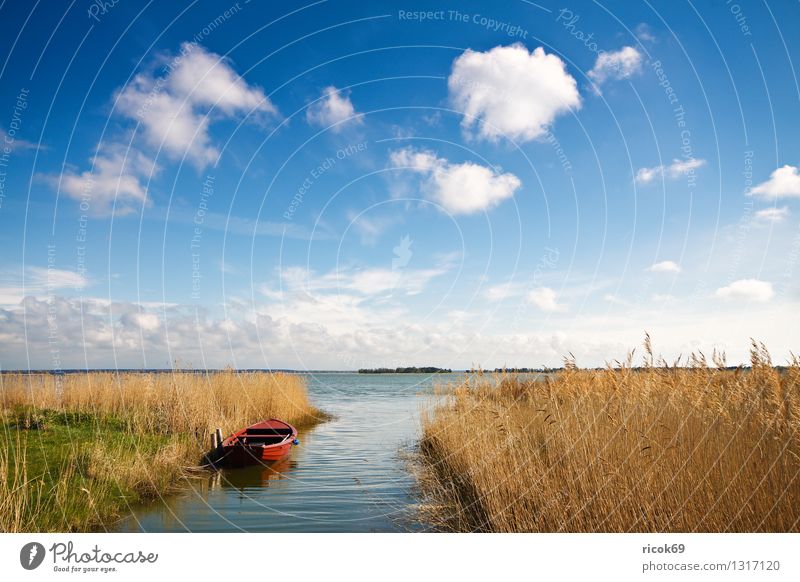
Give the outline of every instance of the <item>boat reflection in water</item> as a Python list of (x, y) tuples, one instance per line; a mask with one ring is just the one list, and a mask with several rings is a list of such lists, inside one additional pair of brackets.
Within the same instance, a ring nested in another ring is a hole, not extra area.
[(286, 478), (291, 470), (297, 467), (297, 463), (290, 458), (286, 458), (276, 461), (259, 463), (238, 468), (223, 469), (215, 472), (211, 475), (209, 484), (212, 491), (224, 489), (235, 489), (246, 490), (270, 487), (270, 483)]

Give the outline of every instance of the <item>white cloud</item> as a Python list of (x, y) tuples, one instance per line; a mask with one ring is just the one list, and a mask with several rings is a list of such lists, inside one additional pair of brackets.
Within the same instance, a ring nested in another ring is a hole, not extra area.
[(166, 74), (157, 78), (149, 73), (141, 73), (116, 93), (116, 107), (119, 112), (142, 125), (146, 141), (154, 148), (162, 148), (175, 159), (186, 155), (198, 168), (214, 163), (220, 154), (211, 141), (209, 126), (213, 119), (257, 112), (276, 115), (276, 109), (260, 88), (248, 85), (233, 69), (229, 60), (192, 43), (182, 43), (179, 54), (171, 58), (164, 57)]
[(626, 46), (618, 51), (610, 52), (604, 52), (599, 54), (594, 66), (588, 75), (598, 86), (608, 80), (619, 80), (629, 78), (641, 70), (642, 56), (638, 50), (630, 46)]
[(648, 268), (649, 271), (659, 273), (671, 272), (672, 273), (679, 273), (681, 270), (680, 266), (674, 261), (667, 260), (655, 263)]
[(388, 231), (390, 227), (398, 222), (401, 218), (396, 214), (388, 214), (383, 215), (351, 212), (347, 213), (350, 221), (350, 225), (360, 236), (362, 244), (369, 245), (374, 245)]
[(557, 302), (557, 293), (553, 289), (546, 287), (539, 287), (530, 291), (527, 296), (528, 302), (534, 305), (543, 311), (548, 312), (562, 311), (565, 307)]
[(616, 294), (608, 293), (603, 296), (604, 300), (612, 304), (619, 305), (629, 305), (629, 302), (620, 297)]
[(8, 271), (0, 272), (0, 305), (18, 305), (25, 296), (45, 296), (66, 289), (76, 290), (85, 288), (90, 284), (86, 276), (71, 270), (30, 266), (24, 269), (24, 282), (23, 278), (23, 271)]
[(642, 184), (647, 184), (651, 182), (655, 179), (662, 176), (666, 179), (675, 179), (685, 175), (693, 175), (697, 169), (705, 165), (706, 161), (702, 159), (691, 158), (687, 160), (680, 160), (676, 159), (669, 165), (665, 166), (663, 165), (650, 168), (642, 168), (637, 171), (635, 178), (636, 182)]
[(432, 279), (442, 274), (445, 270), (433, 269), (393, 271), (379, 268), (361, 269), (340, 269), (321, 274), (299, 267), (291, 267), (281, 271), (280, 289), (265, 285), (261, 286), (260, 292), (269, 301), (258, 308), (258, 314), (282, 325), (297, 326), (317, 326), (332, 334), (366, 334), (377, 328), (388, 329), (407, 319), (408, 315), (405, 305), (407, 298), (421, 293)]
[(768, 208), (757, 211), (755, 214), (756, 219), (765, 222), (781, 222), (789, 216), (789, 208), (785, 206), (781, 207)]
[(520, 296), (524, 291), (524, 286), (520, 283), (507, 282), (488, 287), (484, 292), (484, 296), (491, 301), (501, 301), (511, 297)]
[[(138, 124), (148, 145), (176, 159), (185, 156), (197, 167), (201, 168), (216, 161), (220, 154), (210, 137), (209, 128), (213, 120), (245, 114), (274, 115), (278, 112), (259, 87), (249, 86), (233, 69), (229, 60), (213, 53), (194, 43), (182, 43), (179, 54), (162, 56), (155, 65), (161, 66), (161, 76), (147, 72), (137, 75), (125, 86), (116, 91), (116, 111)], [(144, 143), (135, 143), (130, 139), (100, 143), (92, 159), (93, 169), (82, 171), (66, 170), (60, 175), (39, 175), (71, 199), (89, 204), (88, 213), (98, 216), (107, 215), (114, 206), (116, 214), (127, 214), (151, 203), (145, 184), (158, 169), (153, 158), (143, 152)]]
[(59, 176), (50, 175), (42, 176), (49, 184), (73, 200), (85, 203), (87, 213), (100, 216), (109, 214), (114, 207), (117, 215), (126, 214), (144, 206), (149, 206), (151, 202), (147, 194), (147, 189), (143, 182), (147, 182), (158, 170), (153, 161), (139, 151), (112, 144), (92, 160), (94, 168), (78, 173), (66, 170)]
[(442, 206), (446, 210), (454, 214), (469, 214), (489, 209), (512, 197), (515, 191), (521, 186), (521, 182), (514, 174), (497, 172), (493, 169), (472, 162), (452, 163), (427, 150), (415, 150), (411, 148), (393, 151), (389, 156), (393, 167), (410, 169), (424, 176), (422, 189), (428, 198)]
[(636, 36), (640, 41), (652, 43), (657, 42), (658, 39), (652, 31), (651, 27), (646, 23), (642, 22), (636, 26), (635, 31)]
[(750, 189), (747, 194), (751, 196), (758, 196), (769, 199), (788, 198), (795, 198), (800, 197), (800, 172), (796, 166), (785, 165), (772, 172), (770, 179)]
[(40, 150), (47, 149), (45, 146), (16, 137), (16, 134), (13, 130), (11, 135), (7, 131), (0, 127), (0, 143), (5, 147), (7, 147), (13, 151), (18, 149), (21, 150)]
[[(280, 222), (276, 221), (260, 220), (256, 218), (230, 215), (224, 213), (208, 212), (204, 215), (203, 229), (224, 232), (229, 236), (233, 235), (246, 237), (263, 236), (271, 236), (304, 240), (319, 240), (333, 238), (334, 235), (327, 230), (324, 225), (320, 223), (313, 233), (306, 227), (295, 222), (286, 221)], [(155, 220), (164, 220), (168, 218), (170, 222), (194, 225), (197, 209), (187, 206), (180, 206), (176, 204), (170, 207), (157, 207), (147, 213), (147, 218)]]
[(355, 109), (348, 94), (340, 92), (335, 86), (330, 86), (323, 89), (321, 98), (309, 106), (306, 112), (306, 116), (308, 123), (330, 129), (335, 132), (341, 131), (347, 122), (362, 123), (362, 117), (356, 117)]
[(509, 46), (498, 46), (486, 52), (478, 52), (468, 49), (454, 61), (448, 83), (450, 98), (455, 108), (465, 113), (461, 126), (468, 132), (477, 123), (479, 137), (494, 141), (502, 136), (519, 141), (530, 141), (547, 133), (549, 127), (558, 116), (580, 107), (581, 103), (576, 81), (566, 70), (565, 63), (556, 55), (546, 53), (541, 46), (530, 52), (520, 43)]
[[(797, 301), (787, 297), (787, 303), (753, 303), (743, 310), (739, 304), (698, 305), (685, 301), (674, 301), (667, 310), (662, 306), (628, 306), (617, 315), (607, 312), (595, 315), (582, 311), (566, 323), (560, 318), (528, 318), (511, 331), (501, 323), (491, 330), (489, 324), (497, 318), (494, 312), (474, 308), (454, 316), (452, 306), (416, 319), (400, 307), (367, 308), (351, 295), (298, 296), (296, 301), (283, 307), (286, 317), (279, 317), (281, 306), (271, 297), (267, 306), (242, 302), (229, 302), (224, 319), (193, 306), (171, 306), (128, 303), (96, 299), (42, 298), (26, 297), (22, 304), (10, 308), (0, 307), (0, 365), (4, 370), (24, 367), (47, 368), (53, 365), (51, 349), (57, 345), (62, 367), (108, 367), (111, 361), (122, 367), (168, 367), (176, 358), (200, 366), (270, 367), (304, 369), (353, 369), (386, 365), (439, 365), (462, 370), (476, 364), (491, 368), (505, 364), (520, 366), (559, 365), (564, 355), (572, 351), (582, 366), (596, 366), (623, 356), (628, 350), (639, 345), (645, 328), (654, 339), (657, 351), (670, 361), (693, 350), (726, 349), (731, 363), (747, 362), (750, 336), (766, 342), (776, 360), (783, 360), (796, 345), (796, 331), (786, 324), (787, 309), (798, 311)], [(144, 330), (133, 314), (159, 315), (161, 326), (150, 331)]]
[(46, 288), (57, 289), (62, 289), (67, 288), (80, 289), (88, 286), (88, 279), (83, 275), (73, 271), (61, 269), (40, 267), (28, 267), (26, 270), (26, 283), (30, 291), (31, 288), (38, 289)]
[(140, 313), (136, 313), (125, 316), (125, 320), (140, 328), (145, 332), (152, 332), (157, 330), (160, 328), (161, 324), (159, 317), (153, 313), (148, 313), (142, 312)]
[(715, 296), (727, 299), (739, 299), (757, 302), (768, 302), (774, 295), (774, 291), (771, 283), (755, 279), (743, 279), (732, 282), (730, 285), (717, 289)]
[(659, 303), (672, 303), (676, 301), (676, 297), (670, 294), (654, 294), (652, 298), (653, 301)]
[(312, 294), (349, 292), (356, 297), (368, 298), (387, 293), (394, 294), (415, 295), (421, 293), (431, 280), (446, 273), (451, 266), (443, 263), (434, 267), (423, 269), (408, 268), (395, 270), (381, 267), (359, 268), (340, 268), (321, 275), (300, 267), (288, 267), (281, 270), (282, 291), (287, 293), (300, 292)]

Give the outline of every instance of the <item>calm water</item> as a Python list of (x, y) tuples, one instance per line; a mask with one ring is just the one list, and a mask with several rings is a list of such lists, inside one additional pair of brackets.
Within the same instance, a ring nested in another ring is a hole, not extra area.
[(429, 402), (433, 384), (454, 379), (456, 375), (389, 375), (317, 374), (308, 376), (309, 391), (316, 406), (335, 415), (336, 419), (299, 434), (301, 444), (294, 448), (290, 458), (271, 467), (256, 466), (222, 471), (195, 481), (186, 492), (135, 510), (132, 517), (123, 523), (122, 531), (166, 532), (171, 531), (214, 532), (222, 531), (295, 532), (369, 532), (406, 531), (422, 528), (414, 519), (413, 480), (407, 470), (404, 454), (411, 450), (419, 433), (419, 413), (423, 405)]

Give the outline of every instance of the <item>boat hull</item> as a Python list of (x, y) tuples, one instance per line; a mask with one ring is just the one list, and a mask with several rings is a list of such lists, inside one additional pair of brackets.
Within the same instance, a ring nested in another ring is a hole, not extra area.
[(235, 433), (223, 441), (222, 448), (224, 463), (232, 465), (244, 465), (276, 461), (284, 459), (290, 455), (292, 447), (296, 444), (297, 431), (292, 425), (276, 419), (271, 419), (252, 425)]
[(235, 465), (244, 465), (262, 462), (278, 461), (289, 456), (293, 444), (291, 442), (278, 446), (263, 446), (259, 445), (253, 446), (234, 445), (227, 447), (223, 447), (223, 452), (225, 461)]

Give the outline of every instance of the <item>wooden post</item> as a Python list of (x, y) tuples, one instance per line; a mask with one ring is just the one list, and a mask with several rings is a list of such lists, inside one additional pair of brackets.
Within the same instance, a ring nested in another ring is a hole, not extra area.
[(216, 446), (216, 450), (221, 451), (223, 441), (221, 428), (217, 427), (215, 431)]

